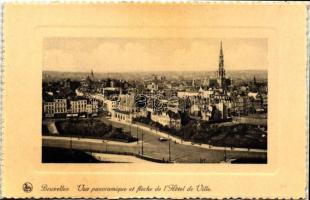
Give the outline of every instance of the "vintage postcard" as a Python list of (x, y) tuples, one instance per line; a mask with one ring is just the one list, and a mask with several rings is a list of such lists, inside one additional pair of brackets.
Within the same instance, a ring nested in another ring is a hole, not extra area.
[(306, 73), (307, 69), (307, 5), (290, 3), (263, 4), (259, 3), (121, 3), (76, 4), (5, 4), (3, 10), (3, 63), (4, 79), (3, 102), (2, 155), (1, 188), (3, 197), (100, 198), (239, 198), (305, 198), (306, 193), (307, 103)]

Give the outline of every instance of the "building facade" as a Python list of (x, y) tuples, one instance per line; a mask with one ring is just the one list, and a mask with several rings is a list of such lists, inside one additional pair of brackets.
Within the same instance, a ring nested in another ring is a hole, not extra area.
[(165, 112), (153, 113), (151, 115), (151, 120), (169, 128), (175, 128), (173, 129), (179, 130), (181, 127), (181, 119), (179, 114), (169, 110), (170, 111)]
[(79, 114), (89, 114), (87, 115), (97, 114), (99, 109), (98, 107), (98, 103), (96, 100), (92, 99), (84, 99), (78, 98), (76, 99), (55, 99), (48, 101), (43, 101), (43, 117), (51, 118), (52, 117), (62, 117), (79, 116)]

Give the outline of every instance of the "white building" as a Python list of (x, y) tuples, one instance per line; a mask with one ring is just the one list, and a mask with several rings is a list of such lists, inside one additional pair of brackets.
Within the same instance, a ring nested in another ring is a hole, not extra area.
[(118, 96), (115, 96), (109, 99), (106, 99), (104, 100), (105, 110), (111, 114), (113, 111), (113, 110), (117, 108), (118, 106), (119, 99)]
[(198, 116), (198, 112), (199, 113), (201, 109), (199, 105), (197, 104), (193, 104), (192, 106), (191, 104), (190, 110), (190, 114), (196, 116)]
[(86, 113), (87, 111), (87, 100), (85, 99), (81, 99), (79, 100), (71, 100), (70, 102), (70, 106), (69, 113), (75, 114), (78, 113)]
[(232, 107), (231, 102), (225, 101), (220, 101), (220, 102), (216, 104), (216, 108), (221, 112), (221, 117), (222, 119), (226, 119), (231, 117), (230, 115), (230, 111)]
[(76, 88), (75, 92), (77, 96), (84, 96), (84, 93), (80, 91), (77, 89)]
[(70, 109), (68, 109), (68, 113), (73, 114), (97, 114), (98, 112), (98, 101), (97, 101), (93, 99), (87, 100), (89, 99), (78, 99), (74, 100), (71, 100), (70, 103)]
[(202, 110), (201, 113), (201, 120), (206, 121), (207, 121), (211, 120), (212, 114), (212, 107), (210, 106), (209, 105), (207, 110)]
[(125, 95), (119, 95), (118, 109), (122, 111), (135, 112), (136, 112), (135, 101), (135, 97), (136, 96), (127, 94)]
[(91, 114), (97, 114), (99, 109), (98, 106), (98, 101), (93, 99), (91, 101), (90, 99), (91, 110)]
[(55, 102), (43, 102), (43, 112), (45, 117), (54, 117), (55, 111)]
[(158, 114), (152, 113), (151, 116), (151, 120), (155, 122), (157, 122), (164, 126), (167, 126), (168, 127), (170, 123), (170, 118), (168, 114), (164, 112), (160, 113), (162, 114)]
[(65, 99), (56, 99), (54, 100), (55, 104), (55, 114), (66, 113), (67, 113), (67, 100)]
[(47, 101), (43, 101), (43, 113), (44, 117), (56, 117), (77, 116), (80, 114), (89, 114), (96, 115), (98, 112), (98, 101), (97, 101), (93, 99), (85, 99), (77, 98), (73, 100), (61, 99), (56, 99)]
[(152, 83), (147, 85), (147, 89), (151, 90), (153, 93), (153, 91), (157, 91), (158, 89), (158, 84), (155, 84), (153, 81)]
[(65, 99), (55, 99), (52, 101), (44, 101), (43, 104), (43, 112), (45, 117), (54, 117), (56, 115), (63, 114), (67, 113), (67, 100)]
[(158, 123), (162, 125), (170, 128), (174, 128), (178, 130), (179, 129), (181, 128), (181, 119), (179, 115), (179, 114), (169, 110), (169, 111), (166, 112), (154, 113), (151, 114), (151, 120)]
[[(116, 104), (113, 102), (111, 102), (111, 105), (109, 105), (112, 109), (112, 119), (128, 123), (131, 123), (133, 117), (137, 111), (137, 109), (135, 105), (135, 96), (133, 95), (126, 94), (122, 95), (119, 95), (119, 97)], [(114, 110), (113, 108), (114, 106)]]
[(248, 95), (248, 97), (251, 97), (256, 100), (258, 95), (258, 93), (256, 92), (249, 92)]
[(199, 92), (189, 91), (178, 91), (177, 93), (177, 97), (182, 98), (190, 97), (194, 97), (199, 95)]
[(114, 109), (112, 112), (112, 119), (115, 120), (122, 122), (130, 123), (132, 122), (132, 118), (133, 118), (131, 113), (128, 111), (122, 111), (118, 109)]
[(201, 91), (200, 95), (204, 98), (210, 98), (214, 93), (214, 92), (210, 87), (210, 89), (205, 91)]

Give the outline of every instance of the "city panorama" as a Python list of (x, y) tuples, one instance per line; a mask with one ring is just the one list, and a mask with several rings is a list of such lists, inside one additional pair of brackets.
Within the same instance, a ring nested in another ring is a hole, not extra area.
[[(225, 163), (229, 164), (248, 163), (267, 164), (267, 139), (268, 85), (266, 69), (230, 69), (225, 62), (230, 59), (225, 53), (225, 40), (212, 40), (213, 50), (217, 57), (209, 62), (216, 63), (216, 68), (203, 70), (192, 68), (185, 70), (184, 66), (174, 61), (160, 60), (163, 51), (169, 52), (170, 46), (181, 43), (187, 43), (184, 48), (193, 49), (192, 44), (188, 41), (164, 41), (159, 44), (152, 41), (135, 41), (145, 49), (141, 56), (158, 64), (172, 62), (176, 67), (167, 68), (145, 67), (123, 70), (113, 70), (112, 64), (121, 62), (114, 59), (99, 55), (100, 62), (109, 62), (110, 66), (105, 73), (105, 68), (95, 67), (96, 62), (82, 70), (57, 70), (57, 66), (53, 68), (43, 68), (42, 93), (42, 163), (158, 163), (162, 164), (183, 163)], [(84, 48), (90, 48), (92, 40), (86, 41), (71, 40), (64, 42), (60, 39), (52, 39), (44, 44), (50, 52), (46, 53), (46, 63), (66, 62), (65, 65), (80, 61), (81, 57), (59, 59), (62, 55), (68, 57), (72, 56), (70, 51), (79, 52)], [(127, 43), (122, 40), (114, 40), (121, 47), (113, 48), (110, 44), (111, 56), (119, 51), (123, 52), (120, 59), (125, 59)], [(234, 58), (239, 60), (246, 59), (251, 62), (250, 55), (244, 54)], [(189, 60), (194, 60), (194, 56), (200, 56), (188, 50)], [(128, 57), (128, 66), (141, 62), (133, 59), (132, 63)], [(227, 45), (231, 44), (229, 52), (234, 52), (233, 46), (234, 42), (227, 41)], [(136, 51), (139, 47), (131, 45), (132, 51)], [(236, 49), (236, 53), (240, 52), (241, 43)], [(162, 51), (149, 50), (151, 46)], [(56, 52), (60, 52), (57, 48), (64, 49), (61, 54)], [(152, 58), (147, 57), (153, 52)], [(183, 66), (177, 70), (178, 65)]]

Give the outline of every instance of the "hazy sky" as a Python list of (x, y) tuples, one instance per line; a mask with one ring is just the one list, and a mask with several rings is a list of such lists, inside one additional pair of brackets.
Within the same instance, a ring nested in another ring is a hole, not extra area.
[(220, 46), (220, 40), (223, 44), (224, 58), (226, 70), (266, 70), (268, 66), (267, 58), (268, 52), (268, 44), (267, 39), (258, 38), (226, 39), (213, 38), (207, 39), (203, 38), (187, 39), (182, 38), (152, 39), (116, 38), (45, 38), (43, 43), (43, 70), (66, 71), (81, 71), (83, 72), (93, 70), (96, 72), (117, 72), (124, 71), (128, 72), (137, 71), (213, 71), (217, 69)]

